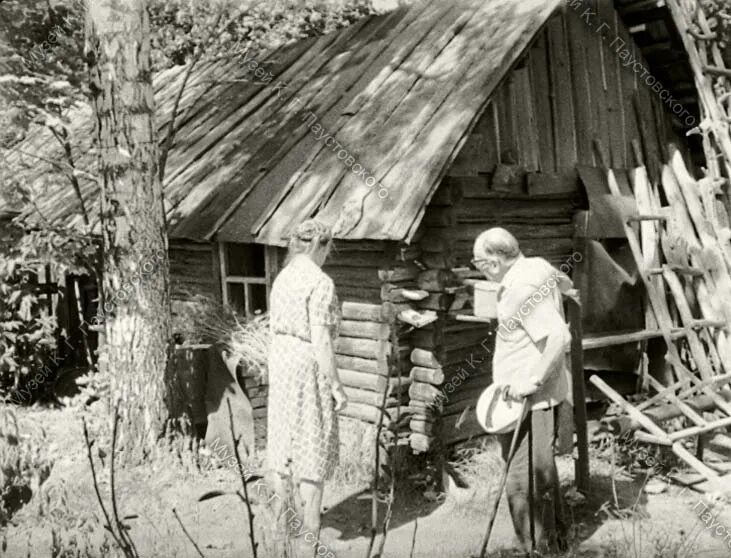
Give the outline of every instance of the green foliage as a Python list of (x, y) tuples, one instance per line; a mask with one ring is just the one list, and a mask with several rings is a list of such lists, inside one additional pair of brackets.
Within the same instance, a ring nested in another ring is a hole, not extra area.
[[(73, 0), (64, 2), (41, 0), (6, 0), (0, 3), (0, 33), (4, 38), (0, 45), (0, 96), (4, 101), (0, 114), (0, 147), (9, 147), (22, 139), (30, 123), (52, 126), (61, 131), (68, 125), (65, 110), (88, 98), (87, 77), (84, 56), (84, 0)], [(157, 71), (188, 62), (198, 49), (204, 49), (206, 58), (233, 56), (247, 51), (258, 52), (304, 37), (323, 34), (352, 23), (371, 12), (369, 0), (274, 0), (270, 2), (258, 2), (243, 0), (206, 1), (194, 0), (149, 0), (152, 35), (152, 52), (153, 70)]]
[[(157, 70), (187, 62), (200, 46), (205, 45), (206, 57), (216, 58), (234, 55), (245, 51), (258, 52), (301, 38), (320, 35), (350, 24), (370, 13), (370, 2), (365, 0), (276, 0), (269, 2), (228, 2), (217, 5), (193, 0), (174, 0), (167, 2), (152, 1), (150, 7), (153, 30), (153, 63)], [(210, 33), (220, 13), (219, 31)]]
[[(42, 269), (48, 269), (55, 278), (67, 273), (86, 273), (95, 264), (96, 248), (86, 239), (59, 231), (33, 231), (24, 235), (12, 246), (8, 248), (0, 262), (0, 395), (10, 394), (13, 401), (27, 403), (42, 394), (52, 383), (48, 366), (52, 364), (52, 358), (56, 354), (58, 327), (56, 317), (49, 312), (43, 288), (50, 289), (53, 285), (39, 286), (37, 282), (37, 272)], [(39, 373), (43, 382), (34, 379)], [(45, 294), (50, 295), (52, 291), (46, 290)]]
[(6, 146), (11, 145), (22, 139), (24, 131), (30, 123), (42, 124), (63, 122), (65, 110), (84, 98), (82, 85), (85, 80), (85, 68), (83, 56), (83, 2), (79, 0), (64, 3), (33, 0), (7, 0), (0, 4), (0, 33), (4, 37), (0, 44), (0, 67), (4, 73), (0, 77), (0, 95), (4, 101), (5, 108), (0, 113), (0, 145)]

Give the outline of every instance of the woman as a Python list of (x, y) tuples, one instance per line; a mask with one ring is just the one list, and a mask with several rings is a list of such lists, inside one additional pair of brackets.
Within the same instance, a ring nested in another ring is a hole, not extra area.
[(288, 263), (274, 281), (270, 299), (270, 322), (272, 341), (269, 356), (269, 389), (267, 455), (280, 498), (279, 506), (288, 501), (287, 490), (289, 475), (298, 484), (304, 510), (304, 528), (317, 537), (319, 532), (323, 484), (332, 474), (337, 464), (339, 445), (337, 413), (347, 405), (347, 398), (337, 372), (333, 343), (337, 335), (339, 312), (333, 281), (320, 269), (331, 248), (332, 239), (330, 230), (317, 220), (308, 220), (298, 226), (289, 243)]

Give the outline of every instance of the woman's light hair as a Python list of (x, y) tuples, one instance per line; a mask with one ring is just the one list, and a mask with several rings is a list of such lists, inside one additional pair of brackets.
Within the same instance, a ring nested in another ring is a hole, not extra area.
[(304, 254), (311, 255), (318, 250), (327, 248), (332, 239), (332, 232), (330, 228), (322, 222), (315, 219), (308, 219), (298, 225), (294, 232), (289, 238), (287, 260), (298, 254)]
[(512, 259), (518, 257), (521, 253), (518, 241), (512, 234), (505, 229), (500, 227), (493, 227), (481, 233), (475, 240), (474, 247), (475, 252), (481, 251), (487, 254), (496, 254), (504, 256), (505, 258)]

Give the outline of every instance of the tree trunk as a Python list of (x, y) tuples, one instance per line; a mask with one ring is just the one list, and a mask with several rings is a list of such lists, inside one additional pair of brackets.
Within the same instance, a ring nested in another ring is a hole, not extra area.
[(103, 314), (105, 343), (100, 356), (100, 372), (109, 379), (111, 389), (109, 403), (113, 406), (119, 405), (121, 417), (120, 443), (130, 451), (138, 449), (147, 454), (163, 429), (166, 416), (166, 369), (169, 356), (170, 323), (169, 272), (162, 189), (158, 173), (158, 146), (154, 115), (154, 100), (151, 79), (149, 18), (145, 0), (88, 0), (86, 53), (90, 74), (90, 92), (95, 115), (95, 147), (98, 151), (103, 249)]

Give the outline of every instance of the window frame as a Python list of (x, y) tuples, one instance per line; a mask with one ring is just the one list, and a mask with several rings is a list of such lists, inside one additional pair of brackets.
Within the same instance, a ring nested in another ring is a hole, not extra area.
[(266, 285), (266, 308), (263, 313), (269, 312), (269, 301), (272, 282), (278, 266), (276, 247), (272, 247), (267, 245), (263, 245), (264, 251), (264, 277), (233, 275), (227, 274), (228, 262), (228, 247), (237, 245), (248, 246), (255, 245), (258, 243), (246, 242), (218, 242), (218, 257), (220, 264), (221, 286), (221, 295), (223, 304), (229, 307), (230, 301), (228, 289), (230, 285), (243, 285), (244, 291), (244, 313), (247, 318), (251, 318), (255, 315), (250, 309), (250, 300), (249, 285)]

